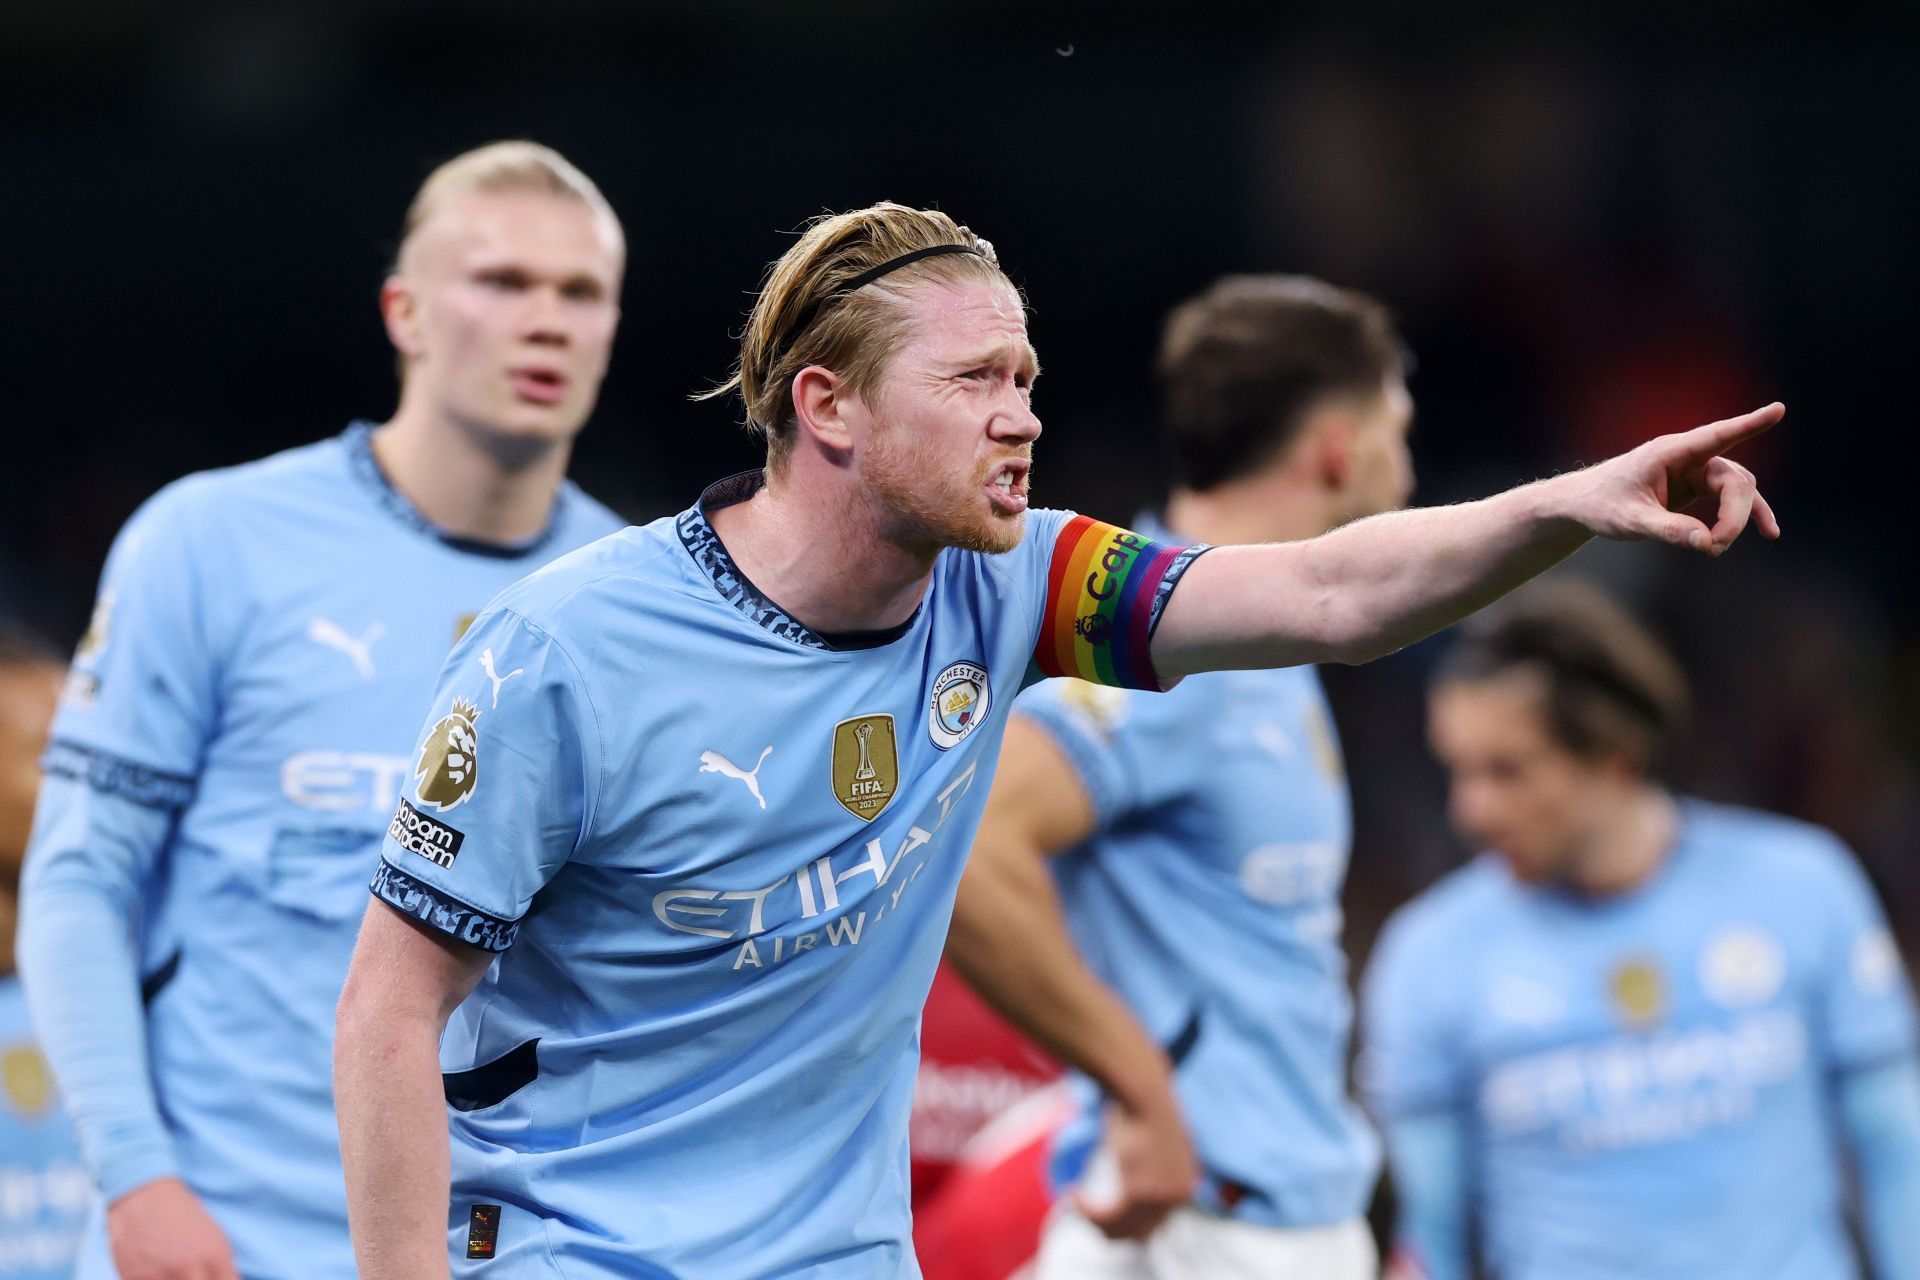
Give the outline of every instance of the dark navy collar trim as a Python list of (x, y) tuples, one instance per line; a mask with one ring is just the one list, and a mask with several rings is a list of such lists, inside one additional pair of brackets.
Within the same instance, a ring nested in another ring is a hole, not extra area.
[(680, 514), (676, 521), (677, 531), (688, 552), (712, 582), (719, 595), (760, 627), (782, 638), (808, 647), (829, 651), (857, 650), (881, 647), (903, 637), (917, 621), (919, 610), (895, 627), (875, 631), (820, 633), (806, 626), (769, 598), (740, 570), (709, 522), (708, 513), (751, 499), (765, 484), (764, 471), (752, 470), (727, 477), (707, 486), (696, 505)]
[(489, 558), (512, 560), (531, 556), (543, 550), (557, 533), (568, 496), (567, 485), (563, 482), (556, 494), (546, 527), (530, 540), (516, 544), (497, 544), (448, 533), (432, 523), (403, 495), (397, 490), (381, 468), (372, 448), (371, 434), (376, 424), (356, 419), (341, 436), (354, 475), (369, 491), (383, 510), (414, 531), (433, 538), (456, 552)]

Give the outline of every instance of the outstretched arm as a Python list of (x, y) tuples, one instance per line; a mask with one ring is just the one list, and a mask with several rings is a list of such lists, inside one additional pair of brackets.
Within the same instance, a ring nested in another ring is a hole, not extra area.
[[(1778, 538), (1779, 526), (1749, 471), (1722, 455), (1780, 420), (1785, 409), (1774, 403), (1745, 415), (1660, 438), (1593, 467), (1533, 483), (1478, 502), (1384, 514), (1303, 542), (1215, 549), (1194, 563), (1166, 606), (1151, 646), (1154, 668), (1167, 679), (1198, 671), (1371, 660), (1446, 627), (1563, 560), (1594, 536), (1619, 540), (1652, 539), (1718, 556), (1753, 521), (1768, 538)], [(1714, 501), (1711, 524), (1686, 512), (1704, 499)]]
[(956, 903), (946, 954), (969, 984), (1023, 1034), (1096, 1081), (1113, 1101), (1105, 1140), (1118, 1164), (1120, 1190), (1116, 1199), (1078, 1206), (1091, 1222), (1113, 1237), (1143, 1237), (1193, 1194), (1200, 1172), (1178, 1110), (1168, 1057), (1123, 1003), (1084, 963), (1071, 938), (1045, 859), (1084, 840), (1095, 827), (1094, 809), (1078, 776), (1046, 732), (1018, 714), (1009, 721), (999, 768)]
[(361, 1275), (369, 1280), (423, 1280), (450, 1275), (446, 1222), (450, 1177), (450, 1147), (438, 1045), (449, 1016), (484, 975), (494, 956), (436, 933), (377, 900), (369, 904), (338, 1009), (334, 1058), (334, 1086), (353, 1242)]

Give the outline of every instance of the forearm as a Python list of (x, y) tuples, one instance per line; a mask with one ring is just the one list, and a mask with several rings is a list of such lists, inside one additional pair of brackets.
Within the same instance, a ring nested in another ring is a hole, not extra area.
[(393, 1017), (343, 995), (335, 1044), (334, 1086), (352, 1236), (361, 1276), (366, 1280), (418, 1280), (449, 1275), (446, 1217), (450, 1182), (449, 1138), (438, 1054), (439, 1027), (428, 1017)]
[(1872, 1260), (1875, 1280), (1920, 1280), (1920, 1064), (1910, 1060), (1848, 1075), (1841, 1083), (1839, 1114), (1858, 1173), (1863, 1234)]
[(113, 850), (164, 840), (167, 816), (143, 810), (120, 813), (113, 833), (87, 821), (88, 812), (120, 805), (71, 783), (49, 780), (41, 795), (41, 814), (23, 878), (18, 953), (20, 973), (40, 1040), (78, 1134), (86, 1164), (108, 1202), (144, 1184), (178, 1174), (171, 1141), (159, 1114), (150, 1075), (134, 925), (140, 873), (134, 856), (116, 857)]
[(958, 896), (946, 954), (969, 984), (1017, 1029), (1065, 1063), (1088, 1075), (1115, 1101), (1132, 1108), (1154, 1107), (1170, 1100), (1171, 1067), (1164, 1052), (1124, 1004), (1085, 964), (1073, 942), (1040, 851), (977, 847)]
[(1361, 520), (1306, 542), (1215, 549), (1196, 561), (1170, 600), (1152, 645), (1156, 668), (1166, 677), (1206, 670), (1252, 668), (1332, 661), (1354, 664), (1387, 654), (1452, 624), (1574, 553), (1591, 536), (1581, 524), (1564, 516), (1570, 476), (1543, 481), (1476, 502), (1390, 513)]
[(1458, 1117), (1445, 1112), (1388, 1122), (1385, 1126), (1397, 1203), (1394, 1250), (1397, 1267), (1393, 1275), (1416, 1275), (1425, 1280), (1467, 1280), (1472, 1274), (1469, 1243), (1467, 1158), (1464, 1128)]

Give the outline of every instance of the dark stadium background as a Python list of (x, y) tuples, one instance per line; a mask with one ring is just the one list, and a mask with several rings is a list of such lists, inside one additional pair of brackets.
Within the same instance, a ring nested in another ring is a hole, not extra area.
[[(751, 289), (802, 218), (883, 198), (942, 206), (991, 239), (1031, 298), (1042, 359), (1039, 498), (1123, 517), (1159, 492), (1148, 356), (1162, 310), (1227, 270), (1303, 270), (1375, 291), (1395, 305), (1418, 359), (1420, 500), (1467, 498), (1778, 396), (1790, 420), (1749, 453), (1788, 530), (1777, 548), (1750, 538), (1719, 564), (1652, 548), (1592, 548), (1577, 559), (1657, 623), (1696, 676), (1701, 714), (1677, 776), (1701, 794), (1800, 814), (1838, 829), (1864, 854), (1912, 953), (1920, 933), (1920, 797), (1915, 765), (1920, 643), (1910, 370), (1920, 269), (1920, 11), (1909, 5), (1630, 4), (952, 5), (708, 3), (305, 0), (215, 5), (12, 0), (0, 7), (0, 249), (6, 375), (0, 465), (0, 607), (68, 646), (80, 634), (108, 540), (141, 499), (171, 478), (318, 438), (392, 407), (391, 357), (375, 311), (376, 290), (410, 191), (438, 159), (496, 136), (530, 136), (559, 147), (600, 181), (627, 224), (632, 257), (614, 369), (573, 473), (636, 520), (681, 508), (704, 481), (757, 460), (731, 406), (686, 399), (726, 372)], [(1358, 840), (1349, 900), (1358, 950), (1386, 910), (1457, 859), (1421, 740), (1419, 695), (1433, 642), (1367, 669), (1329, 673), (1356, 781)]]

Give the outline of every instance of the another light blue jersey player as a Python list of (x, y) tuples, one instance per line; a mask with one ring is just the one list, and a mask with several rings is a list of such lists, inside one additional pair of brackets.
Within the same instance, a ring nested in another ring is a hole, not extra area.
[(1847, 851), (1825, 832), (1769, 815), (1686, 802), (1673, 850), (1655, 880), (1617, 900), (1591, 901), (1522, 883), (1491, 854), (1458, 872), (1398, 916), (1381, 942), (1368, 978), (1370, 1095), (1384, 1119), (1453, 1110), (1470, 1136), (1474, 1210), (1491, 1270), (1505, 1280), (1760, 1280), (1836, 1280), (1857, 1275), (1845, 1229), (1836, 1089), (1852, 1074), (1908, 1059), (1916, 1049), (1912, 996), (1871, 890)]
[[(1091, 969), (1116, 992), (1174, 1059), (1174, 1087), (1205, 1177), (1195, 1201), (1206, 1210), (1275, 1228), (1342, 1224), (1364, 1212), (1379, 1165), (1376, 1139), (1343, 1089), (1351, 1019), (1339, 900), (1350, 849), (1350, 807), (1340, 752), (1316, 672), (1303, 667), (1272, 671), (1212, 673), (1191, 677), (1165, 696), (1130, 694), (1070, 681), (1049, 681), (1025, 693), (1014, 709), (1046, 730), (1070, 762), (1095, 810), (1096, 834), (1052, 863), (1075, 941)], [(1061, 1189), (1078, 1182), (1101, 1133), (1106, 1099), (1082, 1079), (1082, 1114), (1056, 1145), (1055, 1174)]]
[(1433, 745), (1450, 773), (1453, 820), (1492, 850), (1395, 915), (1366, 974), (1364, 1083), (1387, 1135), (1401, 1207), (1401, 1249), (1410, 1273), (1465, 1280), (1476, 1236), (1486, 1269), (1505, 1280), (1843, 1280), (1858, 1275), (1843, 1211), (1851, 1202), (1881, 1280), (1920, 1277), (1920, 1089), (1913, 996), (1872, 890), (1850, 854), (1832, 834), (1793, 820), (1671, 797), (1648, 777), (1684, 706), (1684, 679), (1654, 640), (1602, 596), (1571, 586), (1531, 592), (1473, 623), (1443, 665), (1430, 705)]
[(15, 976), (0, 977), (0, 1280), (67, 1280), (72, 1274), (81, 1228), (93, 1196), (92, 1183), (82, 1165), (73, 1130), (59, 1104), (52, 1076), (34, 1038), (24, 995)]
[(839, 639), (815, 635), (740, 575), (707, 518), (758, 489), (757, 472), (710, 488), (699, 507), (568, 556), (507, 593), (478, 621), (449, 660), (374, 889), (390, 906), (501, 958), (454, 1016), (442, 1044), (453, 1136), (451, 1239), (457, 1276), (899, 1277), (917, 1274), (909, 1248), (907, 1135), (920, 1016), (1012, 697), (1031, 676), (1094, 650), (1074, 633), (1077, 619), (1104, 616), (1119, 636), (1092, 665), (1110, 681), (1153, 684), (1144, 644), (1159, 606), (1192, 556), (1067, 513), (1034, 511), (1019, 549), (997, 556), (947, 549), (913, 618), (897, 632)]
[[(144, 1054), (134, 1063), (80, 1054), (64, 1084), (91, 1168), (108, 1200), (157, 1177), (179, 1175), (215, 1214), (246, 1277), (353, 1275), (329, 1078), (333, 1011), (364, 903), (366, 876), (413, 764), (411, 714), (464, 627), (495, 593), (556, 555), (618, 529), (624, 523), (568, 484), (558, 494), (546, 532), (507, 551), (443, 537), (385, 481), (371, 449), (369, 426), (359, 423), (340, 436), (240, 467), (190, 477), (165, 488), (129, 520), (108, 561), (92, 626), (79, 651), (53, 731), (25, 881), (22, 960), (35, 978), (63, 956), (61, 937), (81, 937), (102, 980), (81, 1000), (38, 1003), (48, 1042), (84, 1049), (132, 1024), (144, 1028)], [(112, 1275), (102, 1236), (94, 1232), (80, 1275)], [(141, 1005), (116, 1010), (114, 974), (135, 971)], [(129, 938), (120, 910), (139, 921)]]

